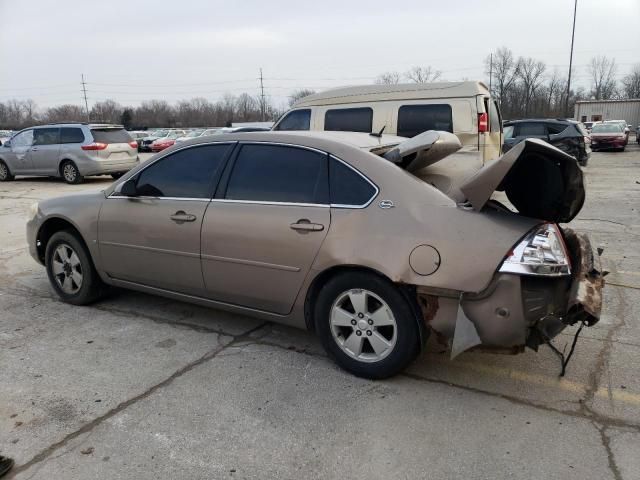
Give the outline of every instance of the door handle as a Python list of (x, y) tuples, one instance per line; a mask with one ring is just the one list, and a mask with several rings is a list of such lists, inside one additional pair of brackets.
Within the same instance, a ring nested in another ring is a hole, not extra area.
[(38, 151), (38, 148), (33, 147), (32, 146), (31, 151)]
[(320, 231), (324, 230), (324, 225), (315, 223), (311, 223), (308, 219), (301, 219), (294, 223), (290, 224), (290, 228), (294, 230), (301, 231)]
[(183, 211), (182, 210), (178, 211), (174, 214), (170, 216), (170, 219), (175, 222), (179, 224), (186, 222), (192, 222), (196, 220), (196, 216), (195, 215), (187, 214)]

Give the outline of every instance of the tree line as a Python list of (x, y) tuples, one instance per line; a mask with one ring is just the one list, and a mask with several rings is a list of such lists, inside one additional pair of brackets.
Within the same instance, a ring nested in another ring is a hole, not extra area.
[[(142, 129), (158, 127), (205, 127), (228, 126), (233, 122), (273, 121), (285, 110), (258, 96), (251, 96), (247, 92), (236, 96), (228, 94), (218, 101), (213, 102), (203, 98), (195, 98), (188, 100), (182, 100), (172, 104), (164, 100), (155, 100), (143, 101), (138, 107), (124, 106), (110, 99), (94, 103), (87, 116), (87, 110), (80, 105), (68, 104), (51, 107), (41, 110), (33, 100), (19, 100), (15, 99), (0, 103), (0, 128), (9, 129), (18, 129), (34, 125), (61, 122), (86, 122), (122, 124), (129, 129)], [(299, 98), (313, 92), (305, 90), (292, 92), (290, 99), (291, 104)]]

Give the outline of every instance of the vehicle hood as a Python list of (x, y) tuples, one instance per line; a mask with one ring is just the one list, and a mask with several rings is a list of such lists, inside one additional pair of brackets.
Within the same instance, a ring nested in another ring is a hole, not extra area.
[(571, 221), (579, 212), (584, 204), (585, 194), (582, 172), (575, 158), (563, 152), (557, 148), (539, 139), (525, 139), (500, 158), (485, 165), (470, 178), (462, 183), (459, 188), (473, 209), (480, 210), (484, 207), (495, 191), (504, 191), (508, 199), (521, 215), (553, 222), (564, 223)]
[(585, 193), (582, 172), (575, 158), (539, 139), (527, 139), (519, 143), (498, 159), (483, 165), (477, 153), (461, 150), (461, 144), (456, 136), (448, 132), (428, 131), (402, 142), (382, 155), (382, 156), (430, 184), (460, 204), (467, 204), (473, 209), (478, 211), (483, 209), (495, 191), (505, 192), (508, 199), (520, 214), (531, 218), (560, 223), (569, 222), (578, 214), (584, 203)]

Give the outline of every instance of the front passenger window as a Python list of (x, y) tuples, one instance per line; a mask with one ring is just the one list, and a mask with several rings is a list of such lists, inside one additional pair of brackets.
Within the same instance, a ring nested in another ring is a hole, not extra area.
[(178, 151), (154, 163), (139, 174), (137, 179), (136, 186), (138, 196), (187, 198), (208, 199), (212, 196), (214, 178), (221, 168), (226, 152), (230, 148), (230, 144), (217, 144), (193, 147)]
[(15, 148), (18, 147), (30, 147), (33, 142), (33, 130), (28, 130), (20, 133), (15, 136), (11, 139), (11, 147)]

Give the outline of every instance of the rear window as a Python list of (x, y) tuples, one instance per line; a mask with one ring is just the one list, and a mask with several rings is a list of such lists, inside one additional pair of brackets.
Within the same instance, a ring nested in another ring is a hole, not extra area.
[(525, 136), (523, 137), (532, 136), (544, 136), (546, 135), (544, 123), (535, 123), (523, 123), (517, 124), (516, 129), (518, 137)]
[(548, 123), (547, 126), (548, 133), (552, 135), (558, 134), (562, 133), (566, 129), (568, 125), (551, 123)]
[(128, 143), (133, 140), (131, 136), (125, 129), (107, 128), (102, 129), (98, 128), (94, 129), (92, 127), (91, 132), (95, 142), (110, 144), (117, 143)]
[(301, 131), (310, 129), (310, 123), (311, 109), (302, 109), (300, 110), (295, 110), (287, 114), (278, 124), (274, 130), (281, 131)]
[(355, 108), (336, 109), (328, 110), (325, 114), (325, 122), (324, 131), (346, 131), (372, 133), (372, 124), (373, 110), (369, 107)]
[(451, 106), (447, 104), (434, 104), (430, 105), (406, 105), (399, 108), (398, 115), (398, 120), (397, 135), (410, 138), (428, 130), (436, 130), (447, 131), (453, 133), (452, 114)]
[(60, 143), (64, 144), (73, 143), (80, 143), (84, 142), (85, 138), (83, 133), (81, 129), (79, 128), (62, 127), (60, 135)]

